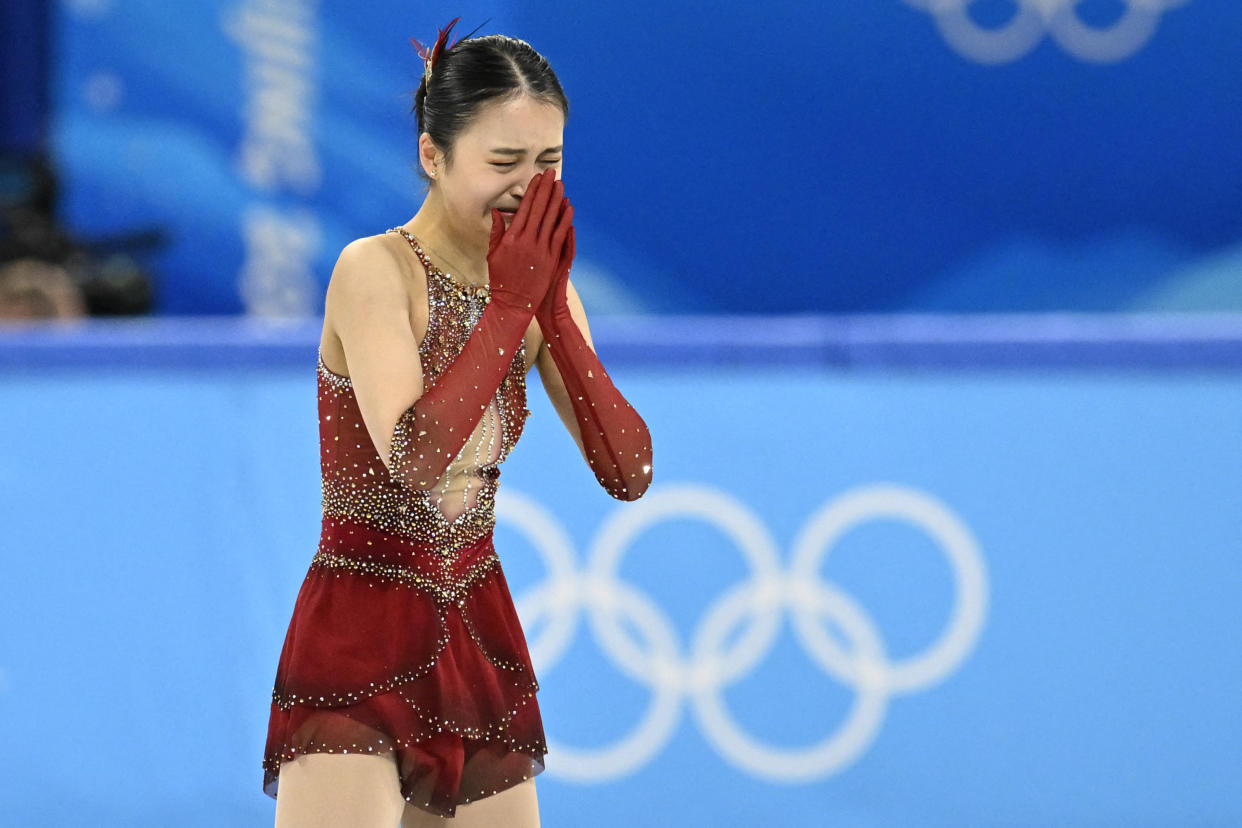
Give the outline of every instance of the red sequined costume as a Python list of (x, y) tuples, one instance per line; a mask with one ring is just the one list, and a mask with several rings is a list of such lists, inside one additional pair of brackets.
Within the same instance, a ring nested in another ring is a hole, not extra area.
[[(323, 501), (322, 539), (299, 592), (277, 669), (264, 762), (264, 791), (275, 797), (281, 763), (307, 752), (368, 753), (395, 750), (403, 797), (423, 809), (449, 817), (460, 804), (506, 789), (542, 771), (546, 744), (535, 693), (538, 688), (519, 621), (492, 542), (493, 508), (501, 464), (517, 443), (527, 416), (525, 389), (525, 348), (517, 345), (506, 373), (470, 438), (435, 487), (414, 491), (388, 472), (367, 434), (349, 378), (331, 373), (319, 358), (318, 398)], [(488, 301), (485, 293), (462, 286), (432, 264), (413, 237), (406, 236), (427, 272), (429, 324), (419, 349), (426, 387), (432, 387), (463, 350)]]

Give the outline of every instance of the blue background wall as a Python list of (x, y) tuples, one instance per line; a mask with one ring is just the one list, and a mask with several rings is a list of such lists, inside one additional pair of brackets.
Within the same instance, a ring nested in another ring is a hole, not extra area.
[[(541, 392), (532, 392), (529, 430), (504, 469), (497, 540), (536, 658), (552, 752), (539, 786), (545, 826), (1239, 825), (1239, 738), (1242, 511), (1242, 320), (1153, 327), (1140, 320), (1008, 320), (1010, 338), (877, 324), (808, 334), (772, 321), (747, 357), (705, 347), (678, 364), (652, 344), (688, 337), (737, 341), (739, 329), (599, 324), (600, 352), (655, 434), (656, 484), (638, 504), (616, 504), (598, 488)], [(0, 406), (9, 439), (0, 457), (3, 552), (0, 556), (0, 822), (9, 826), (269, 825), (275, 805), (260, 792), (260, 761), (275, 663), (296, 592), (317, 543), (318, 485), (313, 324), (278, 329), (216, 322), (10, 334), (0, 339)], [(925, 363), (929, 339), (938, 338), (939, 368)], [(1199, 352), (1198, 367), (1169, 355)], [(616, 625), (599, 608), (616, 599)]]
[(317, 310), (335, 255), (348, 240), (404, 222), (420, 204), (410, 95), (422, 68), (406, 37), (427, 41), (455, 15), (462, 35), (474, 28), (522, 36), (548, 55), (572, 100), (564, 167), (580, 240), (576, 274), (598, 311), (1152, 310), (1242, 309), (1242, 117), (1241, 5), (1221, 0), (1040, 0), (945, 3), (911, 0), (836, 3), (672, 4), (643, 0), (621, 4), (375, 3), (363, 14), (341, 0), (217, 0), (186, 9), (153, 0), (67, 0), (58, 6), (54, 147), (67, 176), (66, 216), (84, 233), (164, 225), (174, 241), (155, 263), (162, 275), (161, 310), (174, 313), (299, 313)]

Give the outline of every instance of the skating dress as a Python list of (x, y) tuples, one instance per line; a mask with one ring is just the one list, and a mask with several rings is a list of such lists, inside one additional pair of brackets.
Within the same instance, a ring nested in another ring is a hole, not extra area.
[[(320, 356), (317, 369), (323, 516), (321, 540), (298, 595), (277, 668), (263, 767), (265, 792), (276, 797), (280, 765), (303, 753), (377, 753), (394, 750), (403, 795), (409, 803), (447, 817), (461, 804), (504, 790), (542, 771), (546, 744), (536, 696), (538, 686), (514, 605), (492, 542), (494, 503), (502, 463), (517, 443), (527, 419), (524, 348), (517, 349), (508, 372), (464, 447), (431, 492), (407, 489), (388, 473), (365, 429), (349, 378), (330, 372)], [(429, 323), (419, 350), (426, 385), (431, 387), (461, 351), (487, 304), (487, 293), (459, 284), (432, 264), (413, 236), (405, 236), (427, 272)]]

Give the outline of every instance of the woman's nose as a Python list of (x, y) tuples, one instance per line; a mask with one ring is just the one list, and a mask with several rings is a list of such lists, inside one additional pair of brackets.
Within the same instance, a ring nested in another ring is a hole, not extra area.
[(512, 197), (519, 200), (523, 197), (528, 187), (530, 176), (523, 176), (519, 184), (518, 182), (511, 188), (509, 192)]

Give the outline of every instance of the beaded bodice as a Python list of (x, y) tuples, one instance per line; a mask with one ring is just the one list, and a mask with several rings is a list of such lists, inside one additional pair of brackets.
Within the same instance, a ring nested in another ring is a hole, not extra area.
[[(328, 370), (320, 355), (318, 362), (318, 398), (323, 516), (359, 521), (375, 529), (432, 545), (445, 553), (479, 539), (494, 526), (494, 500), (502, 464), (520, 438), (527, 416), (525, 386), (525, 346), (518, 348), (508, 372), (464, 447), (431, 491), (411, 491), (389, 475), (363, 423), (350, 379)], [(462, 285), (433, 265), (414, 237), (403, 233), (426, 270), (429, 317), (427, 331), (418, 348), (425, 386), (431, 387), (461, 352), (479, 320), (488, 300), (486, 292)]]

